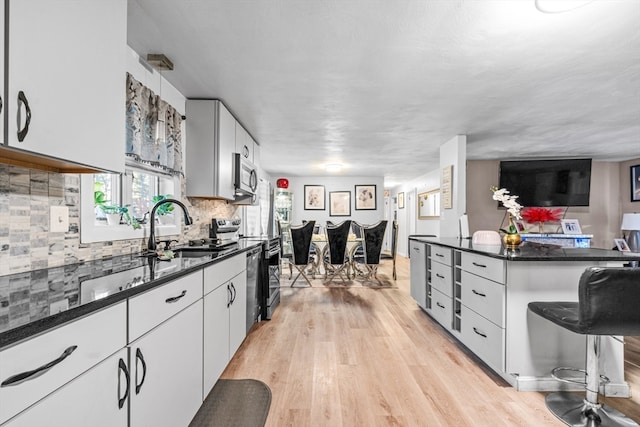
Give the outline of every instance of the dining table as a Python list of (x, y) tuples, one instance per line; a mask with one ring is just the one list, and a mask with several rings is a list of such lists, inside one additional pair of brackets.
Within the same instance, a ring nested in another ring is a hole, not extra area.
[[(324, 234), (312, 234), (312, 245), (316, 253), (316, 258), (313, 265), (313, 273), (314, 275), (326, 274), (325, 259), (328, 246), (327, 236)], [(357, 271), (354, 264), (354, 255), (357, 250), (362, 244), (362, 238), (358, 238), (355, 234), (351, 233), (348, 237), (347, 244), (347, 251), (348, 263), (347, 276), (352, 279), (351, 272), (352, 270), (354, 278)]]

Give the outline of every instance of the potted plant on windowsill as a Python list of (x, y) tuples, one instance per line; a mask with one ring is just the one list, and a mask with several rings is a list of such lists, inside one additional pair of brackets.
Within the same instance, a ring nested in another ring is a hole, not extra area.
[[(170, 224), (173, 220), (173, 214), (174, 208), (173, 203), (164, 203), (156, 208), (156, 217), (158, 218), (158, 222), (162, 225)], [(154, 205), (164, 200), (173, 198), (173, 196), (169, 194), (165, 195), (158, 195), (154, 196), (152, 200)]]
[(134, 229), (140, 229), (141, 226), (137, 219), (130, 214), (128, 206), (112, 205), (102, 205), (101, 208), (107, 217), (107, 221), (108, 225), (119, 225), (123, 219), (125, 224), (129, 225)]
[(124, 206), (116, 205), (110, 205), (103, 190), (103, 183), (95, 183), (94, 188), (94, 204), (96, 208), (96, 215), (98, 215), (98, 210), (104, 214), (108, 225), (119, 225), (124, 218), (125, 223), (136, 229), (140, 229), (141, 226), (137, 219), (130, 214), (128, 205)]

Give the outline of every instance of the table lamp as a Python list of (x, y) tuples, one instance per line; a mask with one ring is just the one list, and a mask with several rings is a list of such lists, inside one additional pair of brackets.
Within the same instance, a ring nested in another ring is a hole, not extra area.
[(622, 219), (621, 230), (629, 232), (626, 239), (631, 252), (640, 252), (640, 213), (624, 213)]

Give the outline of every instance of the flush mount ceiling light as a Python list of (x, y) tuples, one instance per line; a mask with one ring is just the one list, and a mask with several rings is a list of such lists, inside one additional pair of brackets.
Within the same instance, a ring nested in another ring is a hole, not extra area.
[(174, 66), (171, 60), (163, 54), (147, 54), (147, 62), (152, 66), (157, 69), (161, 71), (168, 70), (173, 70)]
[(540, 12), (547, 13), (560, 13), (569, 11), (574, 10), (581, 7), (593, 2), (595, 0), (535, 0), (535, 6)]
[(341, 164), (336, 163), (326, 164), (325, 169), (326, 171), (332, 173), (340, 172), (342, 169), (342, 164)]

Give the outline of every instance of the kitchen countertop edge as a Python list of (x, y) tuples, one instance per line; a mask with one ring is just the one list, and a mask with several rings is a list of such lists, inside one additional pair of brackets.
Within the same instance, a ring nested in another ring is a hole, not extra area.
[(471, 239), (443, 238), (414, 235), (409, 235), (409, 240), (435, 244), (463, 251), (508, 261), (631, 261), (640, 261), (640, 253), (622, 253), (618, 251), (595, 248), (568, 248), (531, 242), (523, 242), (518, 249), (508, 249), (501, 245), (495, 245), (491, 251), (484, 248), (473, 247)]
[(20, 343), (28, 339), (46, 332), (116, 304), (136, 295), (140, 294), (194, 272), (242, 253), (247, 252), (261, 245), (261, 242), (251, 242), (233, 251), (212, 259), (206, 259), (201, 263), (184, 268), (180, 270), (131, 288), (123, 290), (115, 294), (54, 314), (8, 330), (0, 333), (0, 351)]

